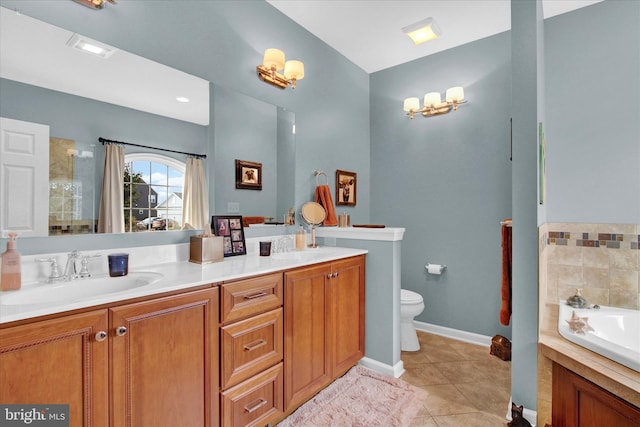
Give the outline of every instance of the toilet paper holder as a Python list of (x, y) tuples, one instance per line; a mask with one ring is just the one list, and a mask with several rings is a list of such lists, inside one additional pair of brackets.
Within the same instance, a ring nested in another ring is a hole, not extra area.
[(442, 265), (436, 264), (426, 263), (425, 267), (429, 274), (434, 274), (438, 275), (445, 271), (447, 267), (446, 265)]

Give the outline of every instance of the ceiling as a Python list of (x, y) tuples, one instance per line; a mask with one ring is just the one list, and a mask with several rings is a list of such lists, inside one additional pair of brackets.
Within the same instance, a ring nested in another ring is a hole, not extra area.
[[(73, 36), (72, 32), (0, 7), (0, 77), (63, 92), (203, 125), (209, 124), (209, 82), (199, 78), (118, 49), (106, 60), (68, 48), (66, 43)], [(413, 1), (359, 0), (266, 0), (272, 5), (332, 47), (368, 73), (378, 71), (510, 29), (510, 0), (417, 0)], [(441, 38), (416, 47), (400, 29), (427, 17), (434, 17), (443, 31)], [(542, 0), (546, 18), (592, 4), (602, 0)], [(188, 103), (176, 103), (176, 96), (186, 96), (192, 100)]]
[[(205, 80), (116, 48), (110, 57), (105, 59), (70, 48), (67, 43), (75, 33), (0, 6), (0, 77), (28, 84), (101, 101), (180, 120), (203, 125), (209, 125), (209, 82)], [(177, 102), (177, 96), (189, 97), (190, 103)]]
[[(372, 73), (483, 38), (510, 30), (510, 0), (339, 0), (265, 0), (367, 72)], [(416, 46), (400, 29), (428, 17), (433, 17), (441, 28), (443, 34), (439, 39)], [(602, 0), (543, 0), (543, 11), (546, 18), (567, 12), (596, 3)]]

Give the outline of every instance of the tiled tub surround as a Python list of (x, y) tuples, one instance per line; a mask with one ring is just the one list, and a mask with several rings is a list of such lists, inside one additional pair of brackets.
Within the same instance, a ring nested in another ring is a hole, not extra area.
[(549, 223), (540, 227), (540, 244), (541, 282), (546, 281), (546, 297), (549, 302), (564, 300), (575, 294), (576, 287), (582, 289), (582, 293), (589, 303), (631, 309), (640, 309), (640, 225), (628, 224), (597, 224)]
[(559, 303), (575, 293), (576, 288), (583, 289), (583, 294), (590, 303), (624, 308), (639, 309), (639, 291), (640, 251), (638, 247), (640, 225), (555, 223), (541, 225), (539, 232), (539, 320), (537, 425), (544, 425), (551, 422), (551, 405), (552, 363), (557, 363), (640, 408), (640, 373), (564, 339), (557, 331)]

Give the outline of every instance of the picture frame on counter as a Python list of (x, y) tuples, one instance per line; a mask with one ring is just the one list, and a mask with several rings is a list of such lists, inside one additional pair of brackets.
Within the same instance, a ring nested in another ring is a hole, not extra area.
[(227, 216), (221, 216), (213, 215), (211, 221), (212, 227), (216, 236), (223, 236), (223, 255), (226, 257), (241, 255), (246, 255), (246, 247), (244, 230), (242, 222), (242, 216), (237, 215)]
[(356, 206), (357, 186), (357, 173), (343, 170), (336, 170), (336, 205)]

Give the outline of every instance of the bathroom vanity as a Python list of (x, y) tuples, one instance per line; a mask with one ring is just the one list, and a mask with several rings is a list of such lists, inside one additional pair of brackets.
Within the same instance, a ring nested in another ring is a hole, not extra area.
[(213, 264), (201, 265), (180, 261), (145, 267), (163, 275), (162, 279), (148, 286), (79, 301), (2, 307), (0, 315), (0, 399), (4, 404), (70, 404), (70, 425), (113, 426), (155, 426), (159, 425), (228, 426), (265, 425), (279, 421), (358, 362), (364, 354), (364, 318), (365, 250), (338, 248), (322, 248), (261, 258), (255, 253)]

